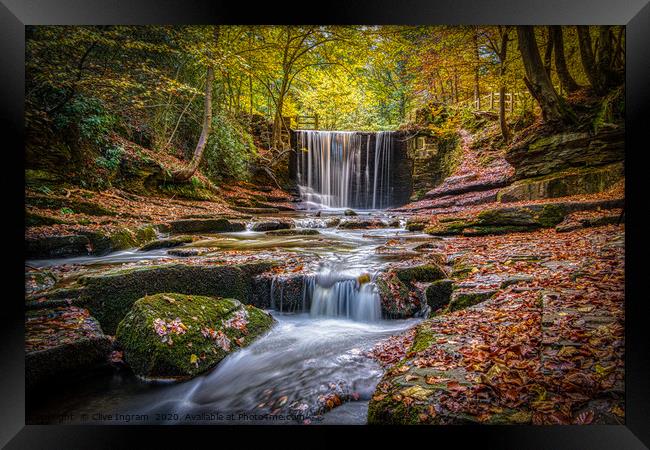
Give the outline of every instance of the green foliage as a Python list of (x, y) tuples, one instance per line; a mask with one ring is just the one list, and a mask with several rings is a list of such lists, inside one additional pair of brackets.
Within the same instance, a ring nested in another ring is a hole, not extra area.
[(100, 100), (90, 97), (80, 95), (65, 104), (55, 116), (53, 122), (55, 129), (62, 130), (71, 126), (76, 126), (79, 131), (79, 137), (83, 139), (99, 145), (105, 144), (109, 133), (115, 125), (116, 121), (116, 117), (108, 113)]
[(110, 171), (116, 170), (119, 166), (121, 162), (124, 152), (123, 146), (117, 145), (112, 145), (105, 150), (104, 155), (96, 158), (95, 163), (99, 166), (104, 168)]
[(64, 207), (60, 209), (60, 213), (66, 215), (70, 214), (74, 214), (75, 213), (73, 209), (66, 207)]
[(231, 179), (248, 179), (248, 164), (256, 155), (256, 150), (251, 136), (243, 126), (237, 121), (225, 114), (218, 114), (213, 119), (213, 130), (208, 141), (205, 151), (203, 165), (205, 174), (214, 180)]

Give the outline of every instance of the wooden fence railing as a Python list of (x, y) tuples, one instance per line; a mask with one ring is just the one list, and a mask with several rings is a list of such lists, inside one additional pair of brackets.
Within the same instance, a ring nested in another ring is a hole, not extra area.
[[(466, 100), (450, 105), (455, 108), (470, 108), (477, 111), (498, 111), (499, 106), (500, 94), (499, 92), (490, 92), (479, 97)], [(533, 99), (530, 93), (526, 91), (524, 92), (505, 93), (505, 107), (507, 112), (513, 112), (516, 110), (522, 110), (531, 105), (532, 105)]]
[(318, 115), (315, 114), (310, 116), (306, 115), (300, 116), (295, 116), (294, 121), (295, 119), (295, 129), (311, 129), (318, 130), (319, 124)]

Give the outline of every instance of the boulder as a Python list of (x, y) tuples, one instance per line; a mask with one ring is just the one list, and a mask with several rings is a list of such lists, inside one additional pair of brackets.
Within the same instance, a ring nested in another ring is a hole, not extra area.
[(137, 299), (147, 295), (163, 292), (175, 292), (192, 295), (231, 297), (247, 303), (252, 302), (252, 277), (268, 270), (275, 264), (268, 261), (258, 261), (239, 265), (187, 264), (180, 263), (112, 270), (96, 274), (88, 274), (79, 278), (78, 283), (82, 288), (79, 296), (107, 333), (113, 333), (119, 323)]
[(315, 229), (283, 229), (281, 230), (274, 230), (266, 232), (267, 235), (272, 236), (287, 236), (308, 235), (318, 235), (321, 233)]
[(313, 279), (313, 275), (297, 274), (288, 274), (280, 276), (269, 274), (263, 274), (254, 277), (252, 288), (253, 294), (251, 303), (262, 308), (272, 308), (276, 310), (287, 312), (299, 312), (304, 310), (308, 310), (311, 305), (311, 296), (307, 284)]
[(175, 293), (161, 293), (138, 299), (118, 326), (116, 334), (116, 342), (124, 351), (124, 360), (138, 376), (147, 378), (188, 379), (208, 370), (213, 367), (230, 353), (250, 344), (261, 335), (270, 329), (274, 322), (271, 315), (259, 309), (249, 305), (244, 306), (240, 301), (233, 299), (186, 295)]
[(404, 282), (431, 282), (446, 278), (447, 275), (442, 268), (435, 264), (426, 264), (418, 266), (402, 268), (396, 268), (395, 271), (399, 279)]
[(497, 198), (502, 203), (577, 195), (596, 193), (604, 191), (625, 177), (623, 163), (615, 163), (605, 166), (590, 168), (572, 169), (541, 177), (520, 180), (499, 191)]
[(72, 381), (82, 378), (95, 368), (105, 366), (112, 344), (110, 338), (104, 334), (100, 325), (86, 309), (70, 306), (27, 311), (25, 321), (25, 373), (27, 388), (55, 381)]
[(531, 139), (514, 146), (507, 151), (505, 158), (515, 169), (514, 179), (517, 180), (545, 175), (576, 167), (592, 167), (606, 165), (624, 160), (625, 129), (621, 127), (611, 127), (601, 130), (595, 134), (588, 132), (566, 132)]
[(267, 221), (256, 222), (251, 226), (252, 231), (260, 232), (280, 230), (293, 228), (295, 226), (293, 222), (277, 220), (271, 220)]
[(432, 311), (435, 311), (446, 307), (450, 302), (453, 289), (453, 280), (447, 279), (441, 279), (434, 282), (426, 288), (425, 293), (427, 303), (430, 307)]
[(174, 234), (191, 233), (210, 233), (233, 232), (244, 231), (246, 228), (245, 224), (241, 222), (233, 222), (224, 218), (219, 218), (217, 219), (185, 219), (174, 221), (168, 223), (169, 231)]
[(193, 237), (189, 236), (180, 236), (171, 238), (153, 241), (139, 248), (139, 251), (147, 251), (164, 248), (170, 248), (180, 246), (189, 243), (193, 242)]
[(420, 295), (415, 291), (413, 297), (411, 294), (415, 287), (402, 281), (394, 270), (392, 270), (381, 274), (376, 278), (375, 283), (379, 292), (381, 301), (382, 315), (389, 319), (399, 319), (413, 317), (421, 308)]
[(338, 228), (343, 229), (361, 229), (382, 228), (386, 228), (387, 224), (379, 220), (375, 219), (355, 219), (343, 221), (339, 223)]
[(350, 209), (346, 209), (344, 212), (344, 215), (347, 216), (358, 216), (358, 215), (354, 210)]
[(483, 290), (476, 290), (470, 291), (458, 290), (453, 292), (449, 303), (447, 307), (447, 312), (451, 312), (470, 307), (487, 300), (496, 294), (497, 290), (485, 289)]
[(35, 238), (27, 238), (25, 241), (25, 249), (27, 258), (50, 258), (65, 257), (79, 255), (88, 254), (90, 250), (90, 241), (88, 237), (83, 235), (67, 235), (65, 236), (50, 236)]

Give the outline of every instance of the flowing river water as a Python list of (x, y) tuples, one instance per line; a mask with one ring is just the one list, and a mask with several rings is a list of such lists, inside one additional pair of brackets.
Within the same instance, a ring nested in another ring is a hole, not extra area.
[[(312, 273), (308, 286), (311, 308), (289, 312), (279, 304), (279, 280), (275, 285), (274, 301), (270, 310), (277, 322), (270, 332), (249, 346), (231, 354), (210, 371), (189, 381), (178, 383), (142, 381), (126, 370), (96, 377), (61, 392), (49, 393), (39, 398), (30, 413), (34, 422), (45, 421), (53, 412), (71, 417), (70, 422), (111, 423), (227, 423), (260, 424), (330, 423), (361, 424), (366, 422), (368, 401), (382, 374), (381, 366), (365, 354), (379, 341), (414, 326), (419, 319), (383, 320), (380, 313), (379, 297), (373, 282), (361, 285), (355, 280), (364, 273), (372, 277), (394, 259), (376, 251), (390, 241), (400, 240), (414, 246), (430, 237), (406, 231), (402, 221), (381, 211), (365, 211), (352, 220), (379, 220), (392, 225), (387, 228), (349, 230), (328, 226), (333, 218), (346, 220), (340, 209), (322, 211), (322, 218), (306, 211), (289, 214), (297, 228), (317, 228), (320, 234), (279, 237), (251, 231), (205, 236), (192, 245), (211, 248), (217, 252), (223, 249), (252, 250), (260, 253), (271, 249), (299, 254), (309, 262), (305, 270)], [(97, 257), (79, 257), (56, 260), (29, 261), (29, 265), (42, 267), (69, 264), (91, 268), (98, 265), (114, 265), (170, 257), (165, 250), (141, 252), (134, 249)], [(324, 403), (335, 393), (345, 403), (324, 414)]]
[[(401, 241), (405, 252), (431, 237), (404, 230), (404, 221), (379, 208), (387, 208), (395, 203), (391, 173), (392, 137), (390, 131), (373, 134), (350, 132), (300, 131), (297, 136), (299, 148), (296, 164), (302, 211), (278, 214), (293, 221), (296, 228), (316, 228), (320, 232), (314, 235), (274, 236), (252, 231), (203, 236), (190, 246), (200, 248), (209, 255), (218, 255), (224, 251), (247, 252), (282, 260), (298, 257), (305, 261), (301, 267), (308, 275), (303, 285), (303, 306), (287, 308), (283, 277), (274, 278), (270, 284), (271, 313), (278, 322), (270, 331), (248, 347), (229, 355), (210, 371), (192, 380), (180, 383), (149, 382), (138, 379), (126, 370), (79, 384), (64, 391), (40, 396), (31, 411), (31, 422), (45, 421), (53, 413), (70, 417), (69, 422), (114, 423), (331, 423), (360, 424), (366, 422), (368, 401), (382, 374), (382, 368), (366, 354), (379, 341), (413, 326), (420, 319), (382, 320), (379, 294), (372, 278), (400, 255), (380, 251), (389, 242)], [(85, 256), (73, 258), (27, 261), (33, 268), (69, 265), (91, 268), (99, 266), (129, 264), (174, 257), (165, 249), (143, 252), (133, 249), (98, 257)], [(382, 221), (382, 226), (365, 229), (351, 229), (336, 226), (342, 220)], [(359, 217), (350, 218), (343, 215), (346, 206), (362, 209)], [(343, 400), (343, 404), (329, 411), (333, 398)]]

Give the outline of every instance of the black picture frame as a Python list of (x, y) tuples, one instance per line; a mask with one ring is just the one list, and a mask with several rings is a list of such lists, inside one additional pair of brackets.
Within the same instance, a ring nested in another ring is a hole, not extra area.
[[(12, 448), (116, 448), (137, 446), (136, 436), (145, 433), (149, 445), (159, 440), (169, 446), (177, 439), (185, 440), (188, 435), (210, 439), (213, 445), (226, 445), (224, 434), (233, 427), (221, 426), (217, 432), (211, 426), (179, 427), (25, 425), (24, 339), (23, 280), (24, 203), (23, 136), (25, 25), (70, 24), (161, 24), (187, 23), (276, 24), (491, 24), (626, 25), (626, 287), (626, 409), (625, 426), (551, 426), (417, 427), (404, 431), (388, 427), (346, 427), (344, 431), (402, 440), (402, 445), (415, 445), (412, 439), (423, 438), (431, 445), (444, 445), (441, 441), (477, 445), (483, 449), (530, 448), (638, 449), (650, 447), (650, 356), (646, 326), (645, 306), (648, 301), (644, 284), (644, 256), (647, 240), (642, 217), (647, 211), (642, 182), (644, 163), (650, 96), (650, 6), (647, 0), (610, 1), (606, 0), (540, 1), (493, 0), (487, 1), (457, 0), (358, 1), (317, 3), (237, 2), (164, 0), (0, 0), (0, 117), (7, 130), (2, 136), (4, 204), (16, 210), (8, 214), (12, 223), (4, 238), (17, 247), (5, 256), (4, 281), (6, 285), (1, 328), (0, 444)], [(309, 445), (329, 440), (329, 445), (337, 445), (339, 427), (247, 427), (234, 429), (243, 444), (247, 444), (253, 433), (269, 435), (264, 440), (284, 445)], [(323, 434), (323, 441), (300, 441), (306, 434)], [(294, 443), (277, 433), (289, 434)]]

